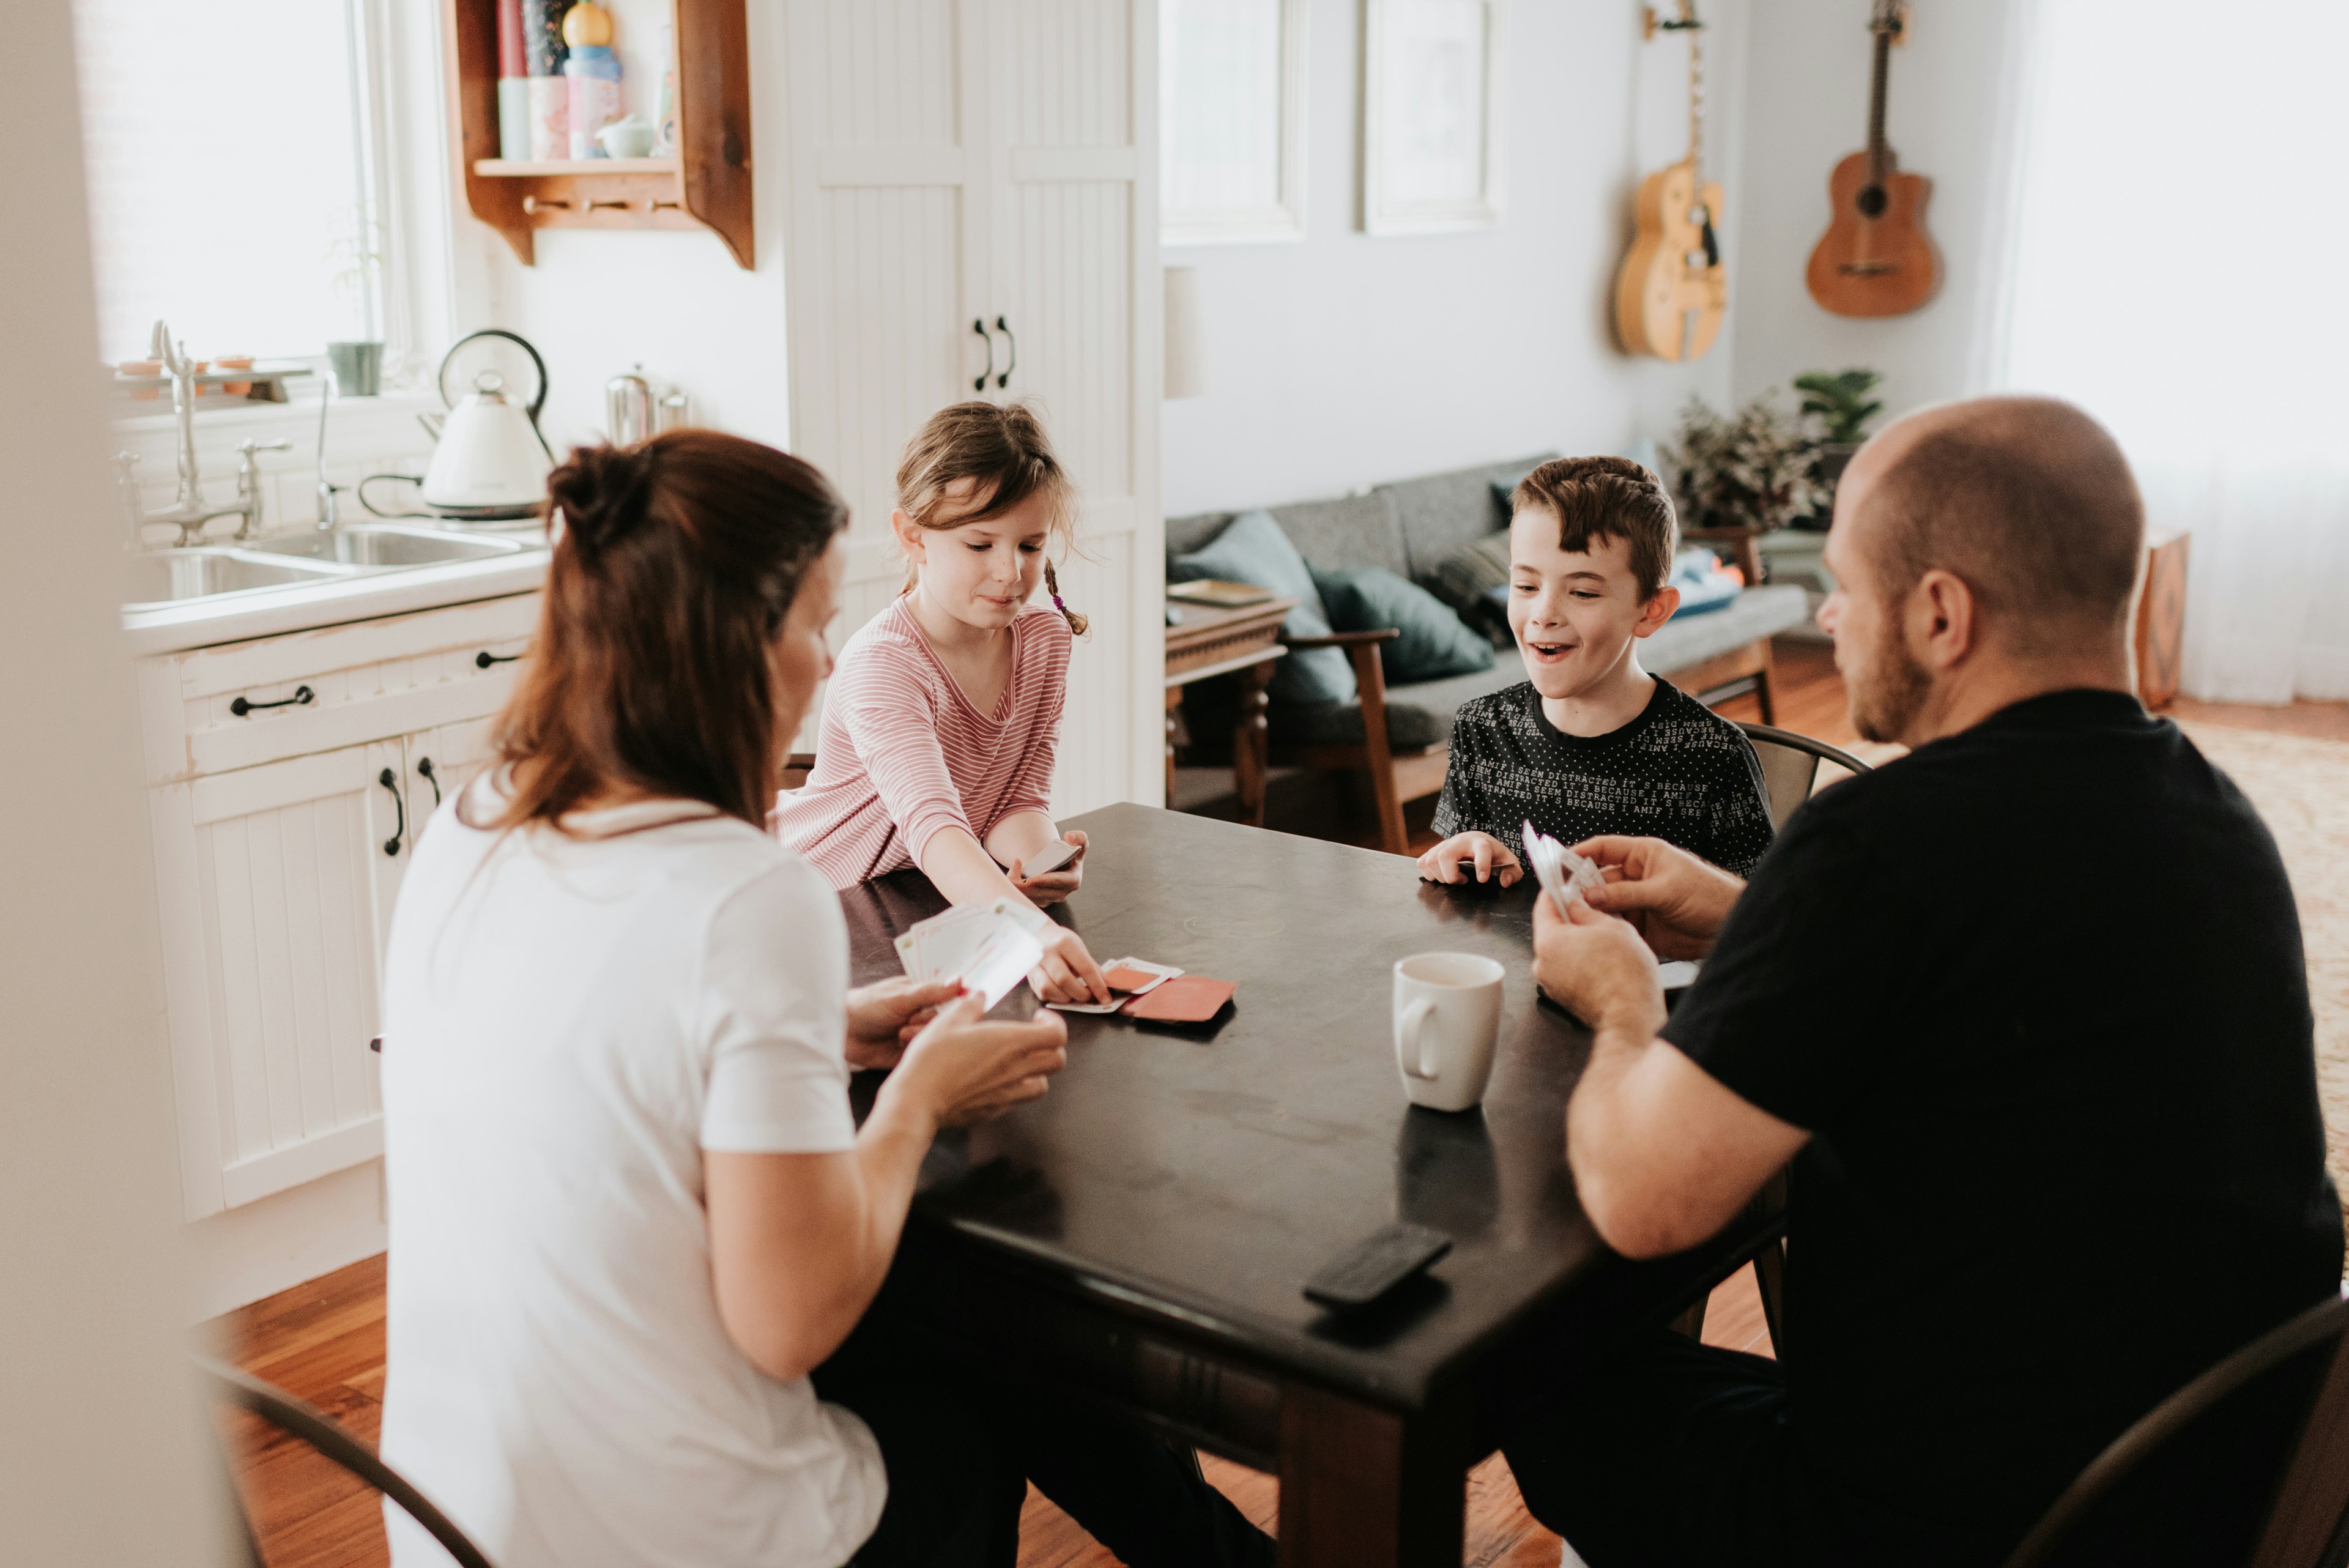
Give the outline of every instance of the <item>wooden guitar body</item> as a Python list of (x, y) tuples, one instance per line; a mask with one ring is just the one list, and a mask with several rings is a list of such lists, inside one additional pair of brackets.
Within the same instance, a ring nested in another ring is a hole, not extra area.
[(1824, 310), (1849, 317), (1882, 317), (1909, 313), (1930, 300), (1940, 286), (1942, 271), (1940, 255), (1922, 223), (1931, 184), (1928, 177), (1899, 172), (1888, 150), (1881, 181), (1882, 206), (1874, 217), (1866, 213), (1872, 160), (1866, 151), (1850, 153), (1837, 165), (1830, 179), (1832, 222), (1810, 257), (1806, 278), (1810, 294)]
[[(1726, 307), (1726, 269), (1717, 257), (1717, 238), (1723, 222), (1722, 188), (1717, 182), (1696, 186), (1693, 160), (1667, 167), (1643, 179), (1635, 202), (1637, 236), (1618, 274), (1615, 300), (1616, 325), (1625, 350), (1675, 361), (1698, 358), (1711, 348), (1718, 334)], [(1689, 215), (1701, 209), (1709, 215), (1716, 239), (1710, 255), (1703, 225)]]

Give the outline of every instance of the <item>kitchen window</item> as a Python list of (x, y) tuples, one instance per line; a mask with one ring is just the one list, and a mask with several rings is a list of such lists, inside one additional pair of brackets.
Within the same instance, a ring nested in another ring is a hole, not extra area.
[(330, 339), (385, 341), (391, 371), (445, 332), (447, 251), (433, 8), (406, 0), (218, 0), (203, 5), (157, 5), (154, 0), (73, 0), (101, 356), (109, 362), (146, 358), (152, 323), (160, 317), (200, 359), (236, 353), (321, 360)]

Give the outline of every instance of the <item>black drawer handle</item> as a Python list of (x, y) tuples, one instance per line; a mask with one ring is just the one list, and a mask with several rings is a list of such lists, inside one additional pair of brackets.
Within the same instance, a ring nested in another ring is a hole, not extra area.
[(501, 656), (494, 655), (487, 650), (481, 650), (477, 655), (474, 661), (478, 669), (486, 670), (498, 664), (517, 661), (524, 655)]
[(369, 1048), (371, 1052), (380, 1054), (382, 1050), (382, 1036), (370, 1037)]
[[(1017, 365), (1017, 349), (1016, 339), (1004, 317), (999, 315), (995, 327), (1006, 337), (1009, 358), (1006, 366), (997, 378), (998, 389), (1007, 388)], [(992, 364), (991, 346), (990, 348), (990, 368)]]
[(232, 715), (242, 717), (254, 711), (295, 705), (308, 705), (316, 701), (316, 694), (307, 684), (297, 687), (291, 697), (274, 701), (256, 702), (242, 695), (233, 700), (230, 705)]
[(981, 337), (987, 351), (987, 366), (973, 382), (974, 390), (983, 390), (994, 371), (993, 338), (988, 335), (983, 318), (974, 319), (972, 331)]
[(417, 771), (425, 779), (432, 785), (436, 810), (441, 803), (441, 792), (435, 765), (429, 757), (419, 759)]
[(379, 774), (378, 782), (393, 796), (398, 813), (395, 834), (383, 844), (384, 852), (388, 857), (398, 855), (405, 834), (405, 819), (404, 800), (398, 788), (398, 774), (387, 765)]

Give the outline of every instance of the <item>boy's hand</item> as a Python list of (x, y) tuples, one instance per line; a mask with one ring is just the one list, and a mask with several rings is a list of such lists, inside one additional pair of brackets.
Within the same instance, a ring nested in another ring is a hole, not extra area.
[(1524, 877), (1524, 868), (1518, 858), (1503, 842), (1483, 832), (1470, 831), (1449, 837), (1422, 855), (1416, 863), (1423, 879), (1451, 885), (1462, 884), (1470, 879), (1462, 864), (1473, 863), (1475, 880), (1481, 884), (1493, 880), (1497, 871), (1499, 886), (1506, 888)]

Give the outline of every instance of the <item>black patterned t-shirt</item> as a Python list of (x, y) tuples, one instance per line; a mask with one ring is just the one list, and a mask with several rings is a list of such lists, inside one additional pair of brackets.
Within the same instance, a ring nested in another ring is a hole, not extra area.
[(1602, 834), (1661, 837), (1741, 877), (1750, 876), (1772, 841), (1773, 827), (1758, 758), (1738, 728), (1664, 680), (1658, 680), (1647, 706), (1630, 723), (1600, 736), (1580, 737), (1561, 732), (1545, 716), (1530, 680), (1464, 703), (1455, 719), (1445, 782), (1433, 821), (1439, 838), (1474, 830), (1487, 833), (1524, 858), (1524, 822), (1568, 844)]

